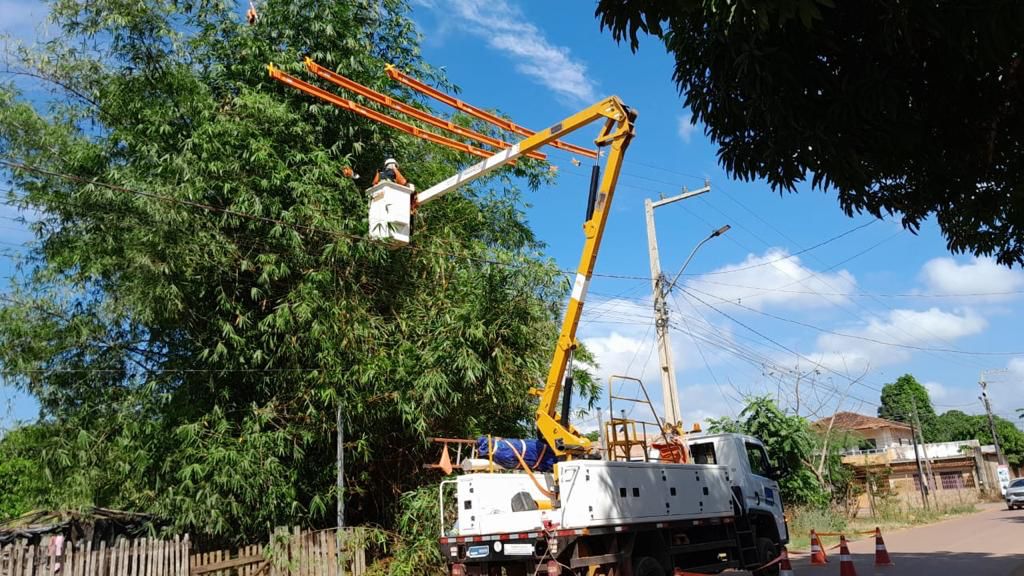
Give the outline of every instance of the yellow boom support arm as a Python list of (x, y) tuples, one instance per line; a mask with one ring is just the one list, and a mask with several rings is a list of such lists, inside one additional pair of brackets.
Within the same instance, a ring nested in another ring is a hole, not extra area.
[(414, 201), (419, 204), (428, 202), (520, 156), (534, 151), (596, 120), (606, 120), (595, 142), (601, 148), (608, 147), (607, 162), (597, 193), (591, 217), (584, 224), (585, 242), (568, 306), (563, 321), (544, 389), (535, 393), (541, 397), (536, 417), (537, 429), (558, 456), (581, 454), (589, 449), (590, 441), (578, 433), (572, 426), (562, 422), (558, 414), (559, 398), (572, 351), (576, 344), (576, 330), (581, 317), (586, 294), (602, 239), (625, 152), (634, 134), (635, 112), (627, 107), (617, 97), (611, 96), (573, 115), (545, 130), (540, 131), (512, 146), (419, 193)]
[[(582, 436), (570, 425), (561, 421), (558, 414), (559, 398), (572, 351), (576, 345), (576, 331), (581, 318), (585, 299), (601, 243), (625, 152), (634, 135), (636, 112), (625, 107), (617, 97), (611, 97), (555, 126), (551, 130), (562, 127), (565, 132), (555, 132), (558, 136), (600, 117), (607, 119), (595, 143), (600, 147), (609, 146), (606, 166), (597, 191), (597, 196), (591, 216), (584, 224), (585, 243), (578, 267), (569, 302), (562, 325), (536, 415), (538, 430), (558, 456), (588, 452), (590, 440)], [(581, 123), (569, 129), (564, 128), (575, 121)], [(520, 142), (524, 147), (535, 136)], [(585, 121), (581, 116), (590, 116)]]

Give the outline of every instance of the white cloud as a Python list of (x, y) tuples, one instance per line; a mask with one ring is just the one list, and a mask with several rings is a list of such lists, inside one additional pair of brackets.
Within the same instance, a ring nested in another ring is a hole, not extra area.
[(715, 296), (698, 295), (713, 306), (725, 300), (760, 310), (773, 306), (795, 308), (824, 307), (842, 304), (848, 300), (848, 295), (857, 289), (856, 277), (845, 269), (834, 272), (817, 272), (803, 265), (799, 257), (789, 257), (789, 252), (781, 248), (771, 248), (761, 255), (749, 254), (744, 261), (722, 267), (689, 281), (686, 285)]
[(650, 299), (611, 298), (602, 300), (593, 300), (586, 305), (580, 328), (580, 338), (594, 355), (599, 365), (597, 375), (602, 386), (606, 386), (610, 375), (627, 375), (644, 379), (649, 388), (656, 387), (660, 390), (657, 367), (658, 363), (653, 326), (653, 309)]
[[(584, 309), (584, 316), (580, 328), (581, 338), (600, 364), (596, 374), (602, 386), (607, 386), (609, 375), (627, 375), (642, 379), (658, 414), (662, 416), (664, 406), (653, 324), (652, 302), (650, 298), (631, 299), (613, 298), (602, 300), (592, 300)], [(678, 311), (672, 309), (671, 316), (678, 328), (670, 332), (683, 420), (688, 426), (694, 422), (705, 424), (707, 418), (735, 414), (743, 407), (730, 398), (738, 394), (720, 373), (722, 390), (715, 384), (694, 384), (695, 379), (707, 379), (704, 358), (714, 367), (735, 362), (735, 358), (719, 348), (703, 342), (699, 344), (704, 355), (703, 360), (694, 343), (682, 329), (683, 322)], [(709, 325), (691, 317), (688, 324), (703, 334), (713, 331), (720, 339), (731, 343), (733, 336), (731, 329)], [(615, 381), (616, 394), (638, 396), (640, 392), (634, 383)], [(606, 411), (607, 399), (606, 394), (601, 404)], [(616, 401), (616, 410), (627, 403)], [(645, 419), (652, 419), (644, 412)], [(590, 425), (594, 425), (592, 415)]]
[(848, 335), (823, 334), (817, 338), (817, 351), (809, 356), (812, 360), (820, 362), (828, 368), (847, 374), (856, 375), (869, 368), (875, 369), (909, 360), (914, 350), (905, 347), (940, 347), (949, 348), (955, 340), (980, 333), (987, 327), (987, 321), (973, 310), (968, 309), (952, 312), (934, 308), (923, 310), (896, 309), (883, 316), (872, 317), (860, 325), (841, 327), (835, 331)]
[(506, 54), (514, 61), (516, 70), (575, 103), (589, 103), (596, 99), (594, 83), (588, 77), (586, 65), (572, 56), (568, 48), (552, 44), (538, 27), (527, 21), (521, 11), (504, 0), (450, 0), (450, 2), (431, 2), (426, 5), (442, 13), (441, 17), (448, 19), (456, 18), (463, 24), (462, 29), (484, 39), (490, 47)]
[(693, 133), (697, 130), (697, 125), (692, 122), (692, 113), (677, 117), (677, 132), (680, 138), (683, 142), (688, 144), (691, 142)]
[(680, 394), (681, 409), (685, 425), (689, 429), (695, 421), (701, 423), (702, 428), (706, 429), (708, 419), (726, 416), (735, 417), (744, 407), (743, 400), (735, 397), (735, 392), (725, 387), (721, 389), (716, 384), (699, 384), (682, 386)]
[(1024, 381), (1024, 358), (1020, 357), (1016, 357), (1011, 359), (1008, 363), (1007, 367), (1011, 374), (1015, 376), (1017, 380), (1021, 380)]
[(930, 399), (934, 402), (940, 403), (948, 397), (950, 393), (948, 389), (943, 384), (936, 382), (931, 381), (923, 383), (923, 385), (928, 392)]
[(1024, 272), (1019, 269), (1013, 270), (998, 264), (990, 258), (975, 258), (968, 262), (961, 264), (948, 257), (940, 257), (928, 261), (922, 268), (920, 275), (927, 288), (926, 293), (941, 294), (961, 294), (967, 296), (974, 294), (983, 294), (987, 295), (973, 297), (991, 301), (999, 301), (1015, 298), (1013, 294), (997, 294), (1001, 292), (1010, 292), (1024, 290)]
[[(690, 429), (695, 422), (700, 424), (703, 429), (707, 429), (708, 419), (726, 416), (734, 416), (743, 409), (743, 404), (729, 396), (733, 393), (729, 390), (721, 391), (713, 384), (680, 385), (681, 411), (685, 428)], [(637, 405), (630, 413), (629, 403), (616, 401), (615, 410), (625, 409), (629, 417), (648, 422), (654, 421), (647, 406)], [(597, 411), (595, 410), (573, 423), (581, 430), (587, 432), (597, 429)], [(659, 417), (662, 417), (663, 408), (659, 389), (656, 396), (651, 396)], [(604, 419), (608, 419), (607, 402), (606, 398), (600, 405)], [(635, 392), (622, 389), (623, 394)]]

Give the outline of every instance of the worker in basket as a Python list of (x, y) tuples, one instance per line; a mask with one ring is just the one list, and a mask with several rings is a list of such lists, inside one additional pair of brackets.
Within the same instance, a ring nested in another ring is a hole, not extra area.
[(399, 185), (412, 187), (401, 173), (396, 160), (392, 158), (388, 158), (384, 163), (383, 169), (377, 172), (372, 183), (375, 186), (382, 180), (393, 182)]

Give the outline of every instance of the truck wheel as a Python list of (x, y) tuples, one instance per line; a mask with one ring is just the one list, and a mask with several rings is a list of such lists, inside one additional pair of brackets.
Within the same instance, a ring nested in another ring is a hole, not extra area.
[(649, 556), (646, 556), (636, 559), (633, 571), (633, 576), (666, 576), (666, 572), (660, 563), (655, 559)]
[[(779, 552), (775, 543), (770, 538), (757, 538), (757, 545), (758, 555), (761, 565), (770, 562), (776, 558)], [(779, 564), (775, 564), (762, 570), (758, 570), (753, 573), (759, 576), (777, 576), (780, 572)]]

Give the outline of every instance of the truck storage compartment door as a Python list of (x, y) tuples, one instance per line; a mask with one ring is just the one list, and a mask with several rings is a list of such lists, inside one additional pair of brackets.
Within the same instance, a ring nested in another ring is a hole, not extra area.
[(634, 522), (667, 521), (732, 516), (731, 491), (727, 469), (721, 466), (687, 465), (639, 462), (572, 461), (559, 464), (561, 497), (561, 523), (564, 528), (578, 528)]

